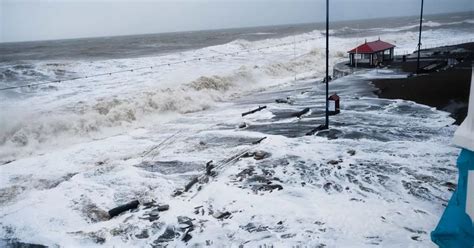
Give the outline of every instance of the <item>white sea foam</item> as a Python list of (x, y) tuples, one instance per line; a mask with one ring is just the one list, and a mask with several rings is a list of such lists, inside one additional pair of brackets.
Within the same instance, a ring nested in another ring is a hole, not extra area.
[[(331, 140), (315, 136), (292, 138), (268, 134), (260, 146), (251, 147), (271, 152), (271, 156), (259, 162), (251, 158), (237, 160), (235, 165), (228, 166), (198, 192), (193, 189), (182, 197), (169, 197), (173, 190), (185, 184), (189, 176), (197, 175), (207, 160), (221, 161), (249, 147), (244, 141), (259, 139), (264, 134), (248, 130), (236, 130), (231, 128), (243, 120), (251, 126), (273, 121), (269, 111), (262, 111), (243, 118), (239, 114), (255, 104), (242, 104), (248, 100), (259, 101), (268, 91), (241, 98), (228, 106), (218, 106), (212, 111), (195, 112), (169, 122), (136, 129), (125, 133), (55, 149), (44, 154), (23, 158), (1, 166), (0, 182), (4, 204), (0, 205), (1, 237), (54, 246), (101, 246), (97, 242), (104, 240), (104, 247), (121, 246), (146, 247), (163, 233), (167, 225), (177, 225), (176, 216), (188, 216), (196, 219), (196, 228), (188, 245), (203, 246), (209, 239), (214, 246), (279, 244), (285, 246), (301, 244), (314, 245), (370, 247), (375, 241), (382, 246), (401, 245), (429, 246), (430, 242), (427, 234), (434, 226), (442, 209), (442, 204), (449, 195), (443, 184), (454, 180), (453, 165), (457, 150), (447, 145), (454, 128), (447, 113), (407, 101), (379, 99), (370, 94), (373, 88), (358, 79), (377, 77), (381, 74), (399, 76), (388, 70), (360, 73), (331, 82), (331, 89), (338, 89), (344, 105), (343, 113), (331, 118), (331, 122), (345, 124), (334, 128), (346, 133), (361, 133), (361, 138)], [(160, 213), (160, 219), (156, 222), (140, 219), (145, 210), (133, 213), (128, 212), (109, 220), (97, 221), (94, 211), (107, 210), (135, 198), (142, 200), (153, 198), (170, 205), (170, 210)], [(236, 174), (251, 166), (272, 173), (284, 189), (279, 191), (255, 193), (235, 180)], [(181, 161), (191, 163), (185, 166), (174, 165), (167, 168), (146, 165), (158, 161)], [(323, 89), (308, 80), (295, 86), (323, 95)], [(232, 212), (232, 218), (219, 220), (208, 214), (209, 209)], [(312, 101), (298, 90), (290, 91), (284, 86), (284, 92), (297, 100)], [(142, 155), (176, 133), (171, 139), (149, 156)], [(140, 239), (135, 237), (144, 229), (149, 230), (150, 239)], [(262, 227), (262, 231), (245, 230), (249, 222)], [(185, 243), (178, 239), (171, 241), (170, 246), (185, 247)], [(274, 103), (267, 107), (273, 111), (286, 108)], [(194, 213), (196, 206), (204, 206), (205, 215)], [(338, 167), (327, 163), (331, 160), (341, 160)], [(208, 79), (196, 81), (197, 85), (208, 85)], [(110, 111), (110, 106), (101, 106), (100, 111)], [(355, 149), (356, 155), (347, 154), (350, 149)], [(414, 235), (421, 236), (417, 242), (412, 239)], [(426, 181), (419, 186), (419, 177)], [(387, 140), (373, 139), (379, 135)], [(322, 105), (322, 99), (314, 105)], [(287, 123), (296, 121), (286, 118)], [(347, 180), (349, 173), (354, 179)], [(272, 94), (279, 94), (277, 88)]]

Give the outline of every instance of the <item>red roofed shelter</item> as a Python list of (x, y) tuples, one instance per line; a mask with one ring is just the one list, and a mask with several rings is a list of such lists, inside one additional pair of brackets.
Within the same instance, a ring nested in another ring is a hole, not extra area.
[(357, 64), (375, 66), (385, 61), (389, 61), (393, 60), (394, 54), (394, 47), (396, 46), (383, 41), (379, 40), (368, 42), (367, 41), (363, 44), (349, 51), (348, 50), (350, 61), (350, 65), (354, 66)]

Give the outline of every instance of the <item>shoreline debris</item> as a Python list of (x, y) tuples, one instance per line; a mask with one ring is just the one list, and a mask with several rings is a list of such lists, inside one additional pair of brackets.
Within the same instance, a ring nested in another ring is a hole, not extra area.
[(265, 105), (264, 106), (260, 106), (256, 109), (246, 112), (242, 113), (242, 117), (246, 116), (247, 115), (252, 114), (256, 112), (260, 111), (268, 107)]
[(311, 136), (316, 134), (320, 131), (324, 131), (328, 130), (328, 127), (326, 125), (322, 124), (320, 125), (306, 133), (305, 135), (307, 136)]
[(184, 192), (188, 192), (197, 182), (198, 184), (199, 178), (197, 177), (193, 177), (189, 183), (185, 186), (184, 191)]
[(160, 212), (166, 211), (169, 210), (169, 206), (168, 204), (164, 204), (162, 205), (158, 205), (158, 207), (156, 209)]
[(260, 160), (270, 157), (270, 153), (263, 151), (256, 151), (253, 155), (254, 159), (256, 160)]
[(205, 174), (209, 176), (215, 176), (216, 174), (216, 172), (214, 171), (212, 171), (215, 167), (214, 163), (213, 165), (213, 160), (211, 160), (206, 163), (205, 171), (206, 170)]
[(192, 219), (186, 216), (178, 216), (177, 218), (179, 229), (184, 232), (181, 237), (181, 240), (186, 243), (192, 238), (192, 235), (190, 235), (190, 231), (191, 233), (194, 229), (194, 225), (193, 221), (196, 219)]
[(252, 142), (252, 144), (255, 144), (253, 145), (258, 144), (260, 143), (267, 138), (266, 136), (264, 137), (263, 137), (257, 140)]
[(213, 217), (220, 220), (229, 218), (231, 215), (231, 213), (227, 211), (223, 212), (217, 211), (213, 214), (212, 215)]
[(3, 161), (2, 160), (1, 165), (5, 165), (13, 162), (16, 160), (8, 160), (7, 161)]
[(135, 209), (138, 207), (139, 203), (138, 199), (130, 202), (112, 209), (108, 211), (110, 218), (112, 218), (119, 215), (124, 212), (130, 210)]
[(303, 110), (292, 114), (290, 115), (293, 117), (301, 118), (301, 116), (309, 112), (310, 110), (310, 108), (304, 108)]
[(168, 225), (165, 230), (153, 243), (155, 245), (162, 247), (162, 243), (170, 242), (174, 240), (176, 238), (177, 234), (175, 230), (174, 226)]
[(285, 103), (291, 105), (294, 103), (294, 100), (290, 99), (290, 97), (285, 98), (287, 99), (280, 99), (282, 98), (275, 99), (275, 102), (278, 103)]

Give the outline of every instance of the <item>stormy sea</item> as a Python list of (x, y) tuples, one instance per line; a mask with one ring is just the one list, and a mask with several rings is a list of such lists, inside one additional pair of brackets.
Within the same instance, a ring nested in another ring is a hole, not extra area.
[[(325, 38), (324, 23), (264, 27), (16, 43), (0, 43), (0, 246), (34, 244), (55, 247), (164, 247), (210, 246), (215, 247), (284, 247), (297, 246), (320, 247), (433, 247), (429, 237), (455, 187), (456, 171), (455, 162), (459, 149), (451, 145), (451, 138), (457, 126), (449, 113), (411, 101), (379, 98), (371, 79), (407, 78), (406, 72), (389, 68), (365, 69), (329, 82), (330, 93), (337, 93), (341, 99), (341, 113), (330, 117), (330, 130), (308, 135), (316, 126), (324, 123), (325, 87), (321, 82), (325, 72)], [(418, 17), (400, 17), (383, 19), (336, 22), (330, 26), (330, 66), (348, 60), (347, 51), (366, 41), (381, 39), (395, 45), (395, 55), (412, 54), (418, 42)], [(474, 20), (471, 12), (427, 16), (424, 21), (423, 48), (474, 42)], [(110, 210), (137, 201), (139, 206), (112, 217)]]

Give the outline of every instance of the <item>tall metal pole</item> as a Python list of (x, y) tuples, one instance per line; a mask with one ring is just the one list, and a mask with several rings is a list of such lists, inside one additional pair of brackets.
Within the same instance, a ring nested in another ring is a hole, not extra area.
[(420, 58), (421, 42), (422, 25), (423, 19), (423, 10), (424, 0), (421, 0), (421, 10), (420, 17), (419, 34), (418, 50), (417, 59), (417, 74), (420, 70)]
[(325, 128), (329, 128), (329, 97), (328, 93), (329, 75), (329, 0), (326, 0), (326, 75), (325, 79), (326, 87), (326, 100), (325, 119)]

